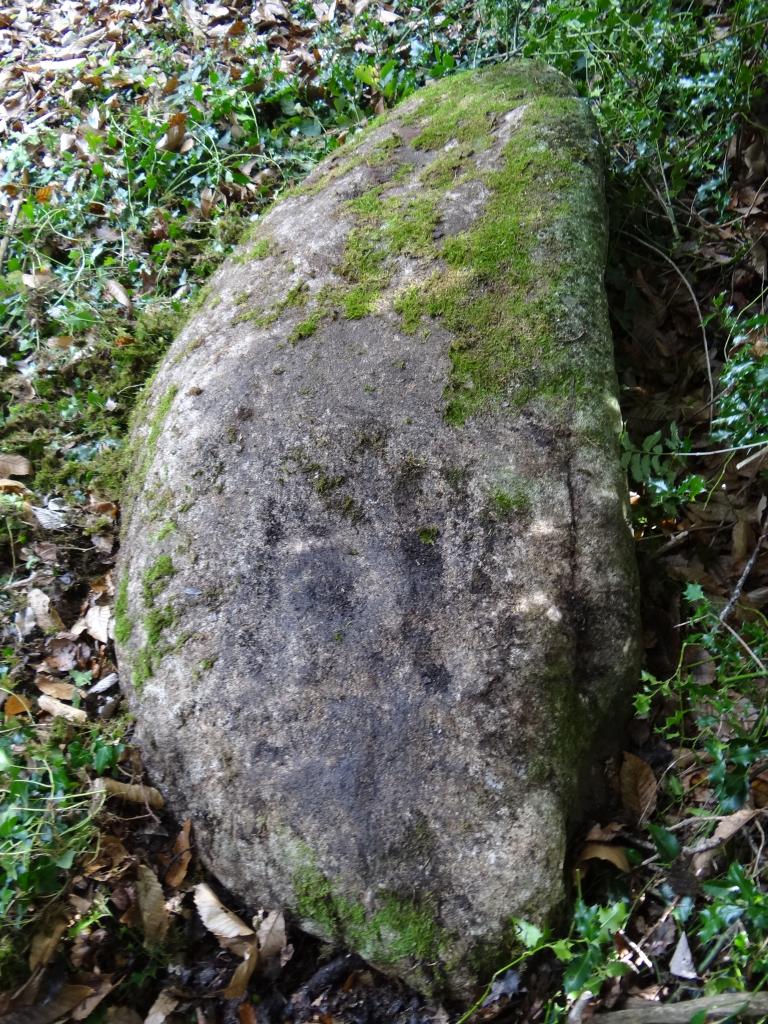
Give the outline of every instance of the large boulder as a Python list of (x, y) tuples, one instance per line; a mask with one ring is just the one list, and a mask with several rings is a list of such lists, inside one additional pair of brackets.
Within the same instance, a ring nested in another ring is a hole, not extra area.
[(212, 280), (206, 297), (179, 335), (145, 397), (134, 431), (116, 623), (120, 660), (148, 767), (180, 816), (192, 818), (201, 856), (223, 884), (251, 905), (284, 906), (307, 930), (356, 949), (373, 963), (420, 985), (464, 994), (505, 956), (512, 917), (545, 920), (562, 902), (564, 845), (592, 763), (615, 732), (637, 669), (636, 580), (617, 445), (620, 422), (603, 283), (605, 221), (599, 141), (589, 112), (560, 75), (540, 65), (517, 62), (432, 83), (322, 163), (301, 188), (275, 205)]

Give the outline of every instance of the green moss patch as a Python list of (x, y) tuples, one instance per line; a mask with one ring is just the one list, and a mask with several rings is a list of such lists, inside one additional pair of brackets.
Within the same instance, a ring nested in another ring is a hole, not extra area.
[[(447, 419), (458, 426), (492, 402), (504, 400), (518, 407), (542, 396), (555, 401), (569, 400), (583, 389), (594, 368), (585, 364), (581, 349), (574, 358), (572, 345), (560, 336), (564, 274), (557, 255), (548, 251), (555, 237), (559, 253), (572, 240), (574, 249), (602, 245), (602, 226), (594, 211), (584, 208), (581, 164), (590, 155), (586, 144), (590, 128), (579, 100), (566, 96), (545, 96), (530, 100), (524, 119), (505, 148), (503, 169), (482, 176), (491, 193), (482, 216), (471, 229), (447, 240), (440, 251), (446, 268), (427, 281), (401, 292), (393, 301), (404, 331), (413, 333), (430, 320), (439, 320), (453, 337), (450, 352), (453, 372), (445, 391)], [(476, 143), (495, 104), (502, 110), (511, 108), (510, 82), (517, 89), (515, 76), (496, 74), (501, 83), (479, 98), (468, 100), (457, 122), (453, 112), (451, 86), (441, 104), (433, 104), (431, 133), (421, 138), (423, 145), (444, 143), (450, 126), (460, 123)], [(584, 261), (591, 266), (600, 256), (586, 252)]]
[(293, 874), (296, 913), (329, 939), (347, 943), (364, 957), (377, 964), (394, 966), (402, 962), (417, 962), (423, 966), (437, 962), (446, 936), (435, 920), (435, 911), (429, 899), (409, 899), (389, 893), (381, 894), (377, 901), (377, 909), (370, 913), (363, 905), (336, 894), (330, 881), (316, 866), (309, 853), (305, 851), (304, 860)]

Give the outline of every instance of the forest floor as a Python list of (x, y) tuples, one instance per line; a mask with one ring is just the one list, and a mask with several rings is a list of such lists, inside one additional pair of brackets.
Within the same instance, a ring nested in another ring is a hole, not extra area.
[[(505, 3), (246, 2), (161, 4), (31, 0), (0, 6), (0, 202), (6, 221), (0, 242), (3, 400), (0, 475), (3, 643), (0, 676), (3, 722), (0, 732), (0, 1023), (197, 1024), (518, 1021), (577, 1024), (593, 1015), (633, 1009), (635, 1021), (768, 1019), (763, 988), (768, 980), (768, 709), (766, 703), (768, 556), (765, 484), (768, 477), (768, 115), (763, 44), (766, 10), (745, 0), (677, 11), (648, 0), (628, 13), (604, 0), (521, 8)], [(645, 666), (621, 757), (606, 764), (610, 804), (574, 836), (568, 867), (574, 893), (570, 922), (555, 936), (520, 921), (517, 947), (469, 1012), (431, 1004), (353, 957), (300, 933), (274, 908), (244, 908), (218, 887), (195, 858), (193, 826), (170, 818), (143, 771), (122, 703), (112, 637), (123, 440), (135, 399), (206, 279), (270, 202), (355, 130), (429, 78), (522, 52), (560, 65), (592, 101), (606, 140), (614, 240), (607, 275), (626, 428), (623, 440), (643, 587)]]

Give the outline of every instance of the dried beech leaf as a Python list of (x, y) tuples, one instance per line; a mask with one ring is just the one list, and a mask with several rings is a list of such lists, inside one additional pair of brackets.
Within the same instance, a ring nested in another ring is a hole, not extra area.
[(153, 870), (145, 865), (138, 865), (136, 890), (143, 930), (147, 943), (152, 944), (161, 943), (167, 934), (170, 923), (170, 918), (165, 906), (165, 900), (162, 887)]
[(28, 488), (20, 481), (9, 479), (0, 479), (0, 492), (5, 493), (25, 495), (31, 494)]
[(72, 1021), (85, 1021), (89, 1019), (93, 1019), (91, 1015), (96, 1008), (110, 993), (116, 986), (111, 977), (105, 975), (96, 982), (96, 990), (72, 1011)]
[(60, 910), (46, 919), (45, 918), (42, 928), (36, 932), (31, 941), (29, 957), (29, 965), (30, 971), (34, 971), (37, 967), (47, 964), (53, 954), (56, 950), (61, 937), (70, 925), (70, 915), (65, 911)]
[(60, 680), (48, 675), (40, 674), (35, 679), (35, 685), (42, 693), (60, 700), (71, 700), (77, 688), (71, 683)]
[[(712, 836), (713, 840), (719, 839), (723, 844), (731, 838), (742, 828), (752, 820), (757, 812), (752, 808), (744, 808), (722, 819), (717, 826)], [(715, 858), (718, 852), (718, 847), (705, 850), (693, 857), (692, 864), (692, 869), (697, 876), (704, 874)]]
[(106, 282), (106, 289), (109, 293), (117, 302), (128, 310), (132, 310), (132, 301), (125, 288), (115, 279), (108, 279)]
[(31, 466), (29, 460), (22, 456), (14, 454), (4, 453), (0, 455), (0, 477), (6, 478), (13, 476), (27, 476), (31, 471)]
[(144, 1024), (164, 1024), (167, 1018), (176, 1008), (179, 1002), (179, 998), (166, 991), (162, 991), (151, 1007), (145, 1019)]
[(71, 705), (65, 704), (53, 697), (46, 695), (42, 695), (38, 700), (38, 705), (40, 709), (55, 717), (63, 718), (75, 724), (83, 724), (87, 722), (87, 714), (85, 710), (72, 707)]
[(625, 751), (620, 773), (620, 780), (622, 799), (625, 808), (631, 812), (639, 822), (645, 821), (655, 808), (657, 800), (657, 782), (653, 771), (649, 764), (640, 757)]
[(51, 605), (51, 599), (41, 590), (33, 587), (28, 594), (28, 606), (32, 610), (38, 627), (46, 633), (56, 633), (64, 630), (64, 625), (58, 613)]
[(164, 805), (164, 799), (158, 790), (151, 786), (129, 784), (123, 783), (108, 777), (96, 779), (95, 788), (104, 791), (109, 795), (133, 803), (144, 804), (154, 809), (161, 809)]
[(83, 873), (88, 877), (93, 877), (99, 880), (105, 881), (122, 874), (132, 862), (130, 855), (118, 838), (104, 834), (101, 838), (98, 848), (93, 857), (83, 868)]
[(87, 612), (85, 618), (85, 622), (88, 633), (95, 639), (100, 642), (106, 644), (109, 638), (108, 630), (111, 615), (110, 608), (105, 605), (94, 605)]
[(598, 859), (610, 862), (622, 872), (629, 872), (631, 868), (624, 848), (603, 843), (590, 842), (586, 844), (579, 857), (579, 862), (582, 862), (593, 859)]
[(187, 819), (183, 824), (180, 832), (174, 844), (173, 850), (174, 858), (165, 875), (165, 883), (177, 889), (184, 881), (191, 858), (191, 847), (190, 838), (191, 820)]
[(203, 924), (219, 939), (230, 939), (253, 935), (253, 929), (249, 928), (239, 917), (225, 908), (213, 891), (207, 884), (201, 883), (194, 887), (194, 901)]
[(240, 999), (245, 995), (251, 977), (262, 959), (258, 946), (258, 940), (255, 936), (248, 945), (243, 961), (239, 964), (223, 994), (225, 999)]
[(25, 698), (16, 694), (11, 694), (6, 700), (3, 706), (6, 718), (10, 718), (22, 713), (31, 714), (31, 707)]
[(283, 913), (276, 910), (270, 912), (267, 916), (258, 926), (257, 933), (261, 955), (264, 960), (281, 954), (287, 943), (286, 927)]

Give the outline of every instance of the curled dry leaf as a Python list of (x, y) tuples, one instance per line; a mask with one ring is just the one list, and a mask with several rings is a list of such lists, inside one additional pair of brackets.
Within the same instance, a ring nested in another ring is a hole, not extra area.
[(173, 860), (165, 875), (165, 883), (177, 889), (184, 880), (192, 856), (190, 838), (191, 820), (187, 819), (183, 824), (180, 832), (174, 844), (173, 851)]
[(132, 301), (125, 288), (115, 279), (108, 279), (106, 282), (106, 289), (113, 298), (121, 305), (130, 311), (132, 308)]
[(180, 150), (185, 139), (187, 115), (183, 112), (176, 112), (170, 118), (167, 125), (165, 134), (157, 146), (157, 149), (172, 152)]
[(124, 872), (132, 861), (129, 853), (117, 837), (103, 835), (100, 840), (99, 846), (93, 857), (83, 868), (83, 873), (87, 876), (102, 881), (108, 880), (120, 875)]
[(625, 848), (604, 843), (590, 842), (585, 845), (579, 857), (580, 863), (593, 859), (598, 859), (607, 861), (611, 863), (621, 871), (626, 873), (630, 871), (631, 867), (628, 860)]
[[(194, 887), (194, 901), (203, 924), (220, 940), (229, 945), (229, 941), (254, 936), (253, 929), (248, 926), (236, 915), (225, 908), (211, 888), (206, 883), (201, 883)], [(246, 950), (248, 944), (242, 944), (241, 949)]]
[(31, 466), (29, 460), (22, 456), (14, 454), (2, 453), (0, 456), (0, 477), (23, 476), (29, 475), (31, 471)]
[(161, 809), (165, 802), (159, 791), (153, 787), (143, 785), (123, 783), (108, 777), (96, 779), (94, 788), (107, 794), (129, 802), (146, 805), (154, 809)]
[(0, 480), (0, 492), (10, 494), (29, 495), (31, 493), (25, 485), (19, 481), (4, 478)]
[(229, 984), (223, 992), (224, 999), (240, 999), (245, 995), (249, 982), (254, 972), (262, 960), (258, 944), (258, 939), (254, 936), (245, 949), (244, 958), (234, 972)]
[[(284, 916), (281, 911), (273, 910), (258, 924), (257, 933), (261, 955), (264, 960), (281, 955), (287, 944), (287, 936)], [(256, 920), (253, 925), (256, 926)]]
[(631, 753), (624, 751), (620, 775), (620, 780), (622, 799), (625, 808), (633, 814), (639, 823), (645, 821), (652, 813), (655, 808), (657, 800), (657, 785), (654, 773), (649, 764), (641, 758)]
[(65, 704), (53, 697), (44, 695), (37, 699), (40, 709), (55, 717), (63, 718), (75, 724), (84, 724), (87, 720), (87, 714), (84, 709), (75, 708), (70, 705)]
[[(712, 836), (712, 840), (719, 840), (724, 843), (734, 836), (737, 832), (752, 820), (757, 812), (751, 808), (744, 808), (722, 819), (718, 824)], [(694, 855), (691, 866), (697, 877), (705, 874), (711, 865), (719, 849), (715, 847)]]
[(162, 887), (153, 870), (145, 865), (139, 865), (137, 872), (136, 892), (144, 935), (147, 943), (152, 944), (161, 943), (167, 933), (171, 922), (165, 906), (165, 900)]
[(32, 612), (39, 628), (47, 633), (56, 633), (64, 630), (64, 625), (57, 611), (52, 607), (50, 598), (41, 589), (33, 588), (28, 592), (28, 605)]
[(109, 625), (111, 613), (109, 606), (94, 605), (87, 612), (85, 618), (85, 622), (88, 633), (95, 639), (100, 642), (106, 644), (109, 638)]

